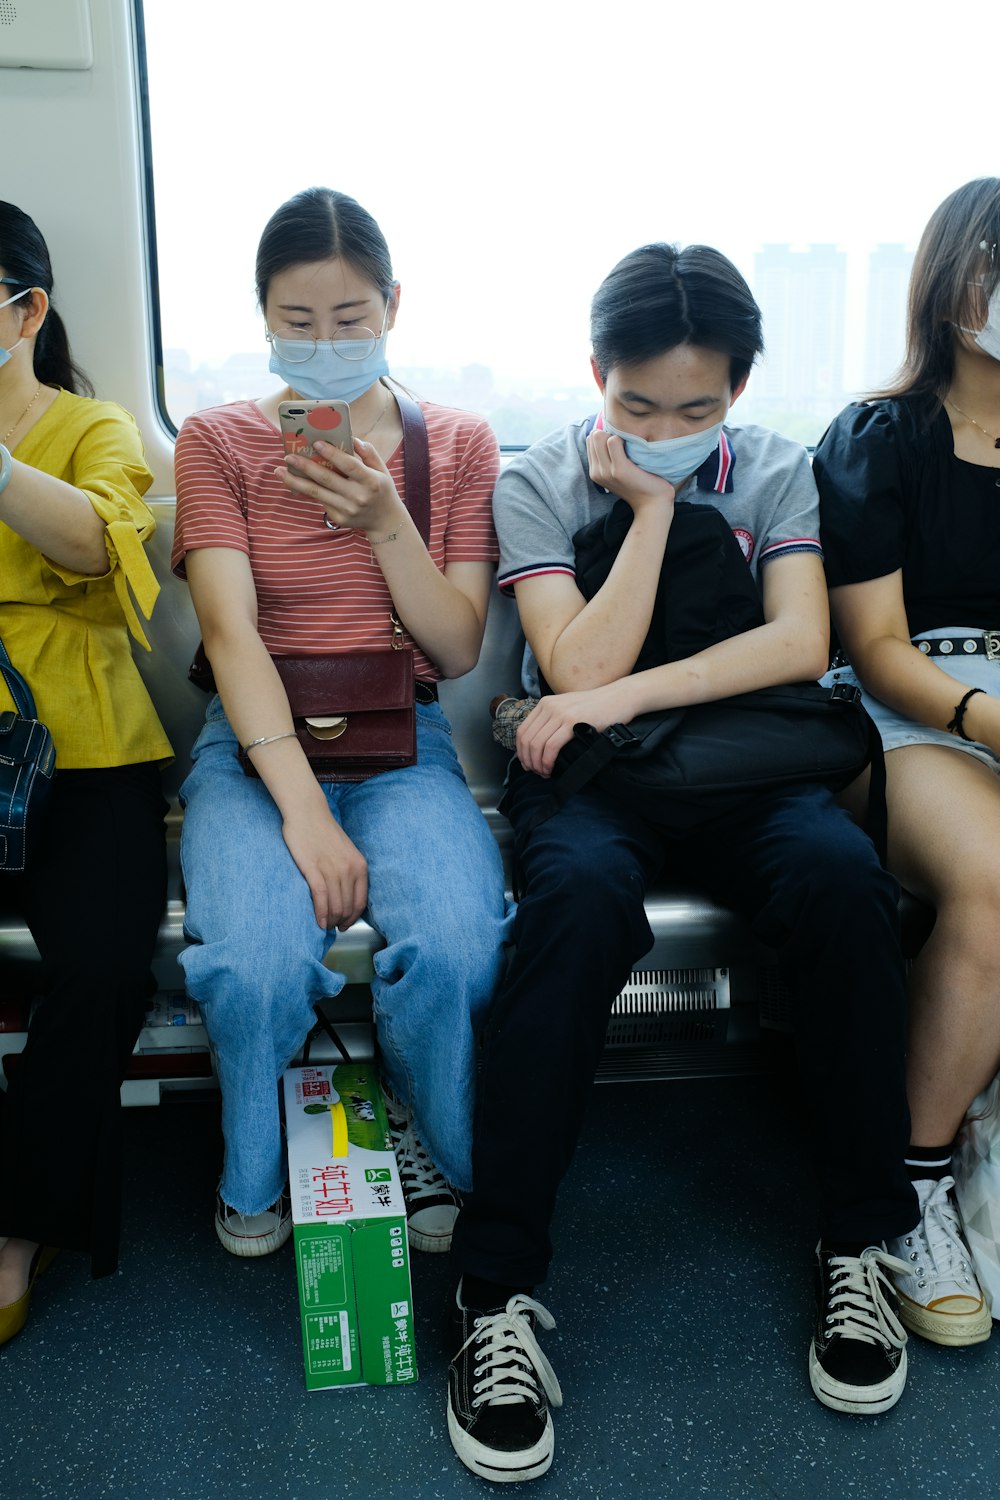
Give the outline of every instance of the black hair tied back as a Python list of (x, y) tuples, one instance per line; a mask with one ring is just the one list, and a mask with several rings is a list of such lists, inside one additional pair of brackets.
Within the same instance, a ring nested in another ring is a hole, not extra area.
[(73, 360), (66, 331), (62, 320), (51, 304), (53, 281), (51, 261), (45, 240), (34, 221), (14, 204), (0, 200), (0, 260), (4, 273), (15, 285), (3, 288), (10, 296), (36, 287), (44, 290), (51, 300), (48, 313), (36, 339), (34, 353), (34, 373), (42, 384), (64, 389), (72, 393), (92, 396), (94, 392), (91, 382)]

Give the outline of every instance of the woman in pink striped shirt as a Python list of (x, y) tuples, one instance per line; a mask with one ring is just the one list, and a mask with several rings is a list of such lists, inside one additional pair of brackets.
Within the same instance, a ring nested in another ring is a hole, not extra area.
[[(351, 198), (324, 188), (297, 193), (270, 218), (257, 251), (257, 294), (282, 391), (191, 416), (178, 436), (174, 570), (187, 577), (217, 686), (181, 797), (185, 807), (182, 850), (190, 938), (182, 963), (212, 1040), (223, 1096), (225, 1160), (216, 1209), (216, 1233), (232, 1254), (257, 1256), (279, 1248), (291, 1230), (278, 1112), (277, 1080), (315, 1022), (315, 1004), (343, 988), (344, 976), (323, 963), (332, 940), (364, 913), (385, 939), (372, 987), (382, 1070), (409, 1212), (411, 1244), (446, 1251), (457, 1209), (452, 1188), (469, 1188), (475, 1033), (498, 977), (509, 918), (498, 849), (465, 783), (437, 697), (437, 680), (462, 675), (478, 660), (497, 549), (489, 506), (499, 464), (497, 444), (485, 420), (421, 402), (429, 452), (430, 532), (425, 542), (406, 504), (403, 425), (384, 352), (401, 300), (386, 244), (376, 222)], [(354, 783), (318, 782), (294, 733), (289, 702), (271, 657), (319, 655), (390, 645), (397, 620), (415, 655), (417, 764)], [(279, 401), (312, 396), (349, 402), (354, 452), (320, 444), (316, 459), (285, 455), (278, 423)], [(237, 755), (242, 745), (257, 775), (246, 776)]]

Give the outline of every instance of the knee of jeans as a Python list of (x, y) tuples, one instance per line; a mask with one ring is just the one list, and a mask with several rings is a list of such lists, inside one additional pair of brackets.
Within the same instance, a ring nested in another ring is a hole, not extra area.
[(493, 997), (505, 965), (505, 950), (499, 943), (474, 949), (459, 943), (452, 946), (444, 956), (443, 983), (446, 989), (465, 997), (465, 1003), (473, 1020), (477, 1025)]
[(415, 1009), (422, 993), (438, 1012), (450, 1007), (465, 1015), (476, 1014), (491, 998), (501, 973), (504, 960), (503, 937), (507, 924), (498, 921), (482, 931), (427, 929), (417, 939), (395, 943), (373, 954), (373, 966), (379, 981), (389, 986), (405, 980), (408, 1008)]
[(257, 1025), (272, 1023), (279, 1017), (299, 1016), (306, 1023), (317, 999), (338, 994), (344, 983), (344, 977), (328, 969), (309, 953), (292, 953), (278, 943), (250, 949), (233, 939), (204, 944), (195, 943), (182, 953), (179, 960), (185, 973), (188, 991), (199, 1004), (210, 1008), (217, 1025), (231, 1014), (237, 1025), (248, 1030)]

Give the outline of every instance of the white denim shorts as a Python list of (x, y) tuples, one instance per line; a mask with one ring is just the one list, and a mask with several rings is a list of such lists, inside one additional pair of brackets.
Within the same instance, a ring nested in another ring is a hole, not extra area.
[[(940, 745), (974, 756), (1000, 773), (1000, 760), (987, 746), (975, 741), (967, 741), (945, 730), (933, 728), (903, 715), (862, 689), (862, 703), (877, 725), (886, 752), (911, 745), (928, 744)], [(979, 688), (993, 696), (1000, 697), (1000, 660), (990, 660), (982, 655), (963, 654), (932, 657), (934, 665), (965, 688)], [(983, 634), (981, 628), (955, 626), (924, 631), (912, 638), (915, 644), (921, 640), (968, 637)], [(821, 680), (825, 686), (842, 681), (862, 687), (850, 666), (832, 668)], [(956, 697), (956, 704), (963, 694), (959, 692)]]

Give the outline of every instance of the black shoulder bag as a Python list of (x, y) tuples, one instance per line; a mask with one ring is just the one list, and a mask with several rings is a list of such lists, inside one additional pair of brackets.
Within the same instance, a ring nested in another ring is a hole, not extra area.
[(26, 681), (13, 666), (4, 646), (0, 640), (0, 670), (15, 704), (15, 711), (0, 712), (0, 872), (20, 872), (24, 870), (31, 840), (37, 833), (38, 824), (51, 787), (55, 770), (55, 750), (50, 730), (37, 719), (33, 696)]
[[(840, 791), (871, 765), (868, 830), (884, 862), (886, 841), (885, 774), (881, 740), (853, 685), (806, 682), (765, 688), (713, 702), (649, 713), (602, 731), (580, 723), (557, 759), (550, 800), (536, 815), (534, 827), (590, 782), (670, 835), (686, 834), (703, 822), (728, 814), (752, 797), (799, 784), (818, 783)], [(725, 517), (712, 505), (677, 502), (663, 562), (650, 629), (636, 663), (636, 672), (679, 659), (765, 623), (759, 595), (748, 565)], [(606, 580), (632, 519), (631, 509), (619, 499), (608, 516), (581, 529), (574, 538), (578, 587), (589, 600)]]

